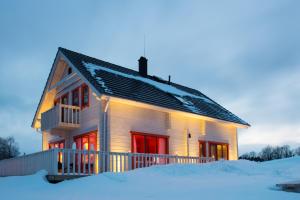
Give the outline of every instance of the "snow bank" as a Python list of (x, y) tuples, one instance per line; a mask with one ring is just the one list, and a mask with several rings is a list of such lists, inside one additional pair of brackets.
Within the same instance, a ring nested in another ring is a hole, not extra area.
[(40, 173), (30, 176), (0, 178), (0, 194), (2, 199), (57, 199), (108, 199), (112, 200), (117, 199), (133, 200), (152, 199), (171, 199), (175, 200), (184, 199), (244, 199), (242, 200), (258, 199), (287, 200), (300, 199), (300, 194), (283, 192), (272, 189), (276, 183), (291, 181), (300, 180), (300, 157), (291, 158), (261, 163), (239, 160), (241, 161), (223, 161), (199, 165), (179, 165), (157, 166), (136, 170), (120, 174), (106, 173), (100, 175), (62, 182), (58, 184), (49, 184), (43, 180), (44, 173)]

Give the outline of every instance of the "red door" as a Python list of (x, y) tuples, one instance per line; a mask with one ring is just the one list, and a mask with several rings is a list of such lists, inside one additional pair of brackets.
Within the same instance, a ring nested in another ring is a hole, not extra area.
[[(76, 149), (81, 150), (92, 150), (96, 151), (97, 145), (97, 137), (95, 132), (91, 132), (93, 133), (82, 134), (84, 135), (77, 136), (74, 138), (76, 145)], [(88, 162), (89, 160), (91, 165), (91, 171), (93, 172), (94, 170), (95, 158), (93, 154), (90, 154), (90, 161), (89, 158), (87, 153), (84, 157), (84, 155), (81, 155), (81, 172), (83, 171), (83, 167), (87, 168), (86, 169), (85, 171), (87, 172), (88, 168)], [(76, 154), (76, 171), (78, 171), (78, 154)], [(84, 162), (85, 164), (85, 165), (83, 164)]]

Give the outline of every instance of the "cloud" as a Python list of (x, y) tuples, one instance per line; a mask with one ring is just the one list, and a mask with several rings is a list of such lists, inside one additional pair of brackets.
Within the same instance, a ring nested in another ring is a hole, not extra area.
[[(266, 1), (231, 1), (222, 2), (184, 1), (146, 1), (108, 2), (41, 2), (29, 1), (16, 3), (0, 1), (0, 22), (2, 26), (0, 41), (0, 110), (0, 134), (12, 134), (17, 137), (23, 151), (32, 151), (32, 146), (40, 147), (40, 137), (29, 127), (53, 61), (57, 48), (61, 46), (137, 70), (137, 60), (143, 53), (143, 36), (146, 35), (146, 55), (149, 60), (149, 73), (166, 78), (170, 74), (173, 81), (198, 89), (247, 121), (252, 124), (251, 128), (242, 132), (239, 139), (242, 148), (248, 146), (255, 148), (266, 143), (278, 144), (282, 142), (299, 143), (298, 131), (299, 117), (297, 110), (299, 106), (300, 49), (300, 39), (298, 35), (300, 28), (298, 21), (300, 14), (298, 10), (300, 2), (275, 0), (271, 3)], [(8, 126), (13, 120), (15, 127)]]

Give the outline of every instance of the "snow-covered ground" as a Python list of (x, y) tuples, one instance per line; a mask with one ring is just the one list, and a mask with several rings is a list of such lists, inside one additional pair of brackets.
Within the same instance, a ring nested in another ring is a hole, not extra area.
[(224, 161), (200, 165), (179, 165), (157, 166), (132, 171), (120, 174), (106, 173), (100, 175), (62, 182), (58, 184), (50, 184), (44, 180), (43, 176), (46, 172), (40, 172), (34, 175), (19, 177), (10, 177), (0, 178), (0, 199), (56, 199), (108, 199), (112, 200), (117, 199), (135, 200), (150, 199), (171, 199), (175, 200), (180, 199), (240, 199), (244, 200), (251, 199), (279, 199), (281, 200), (300, 199), (300, 193), (291, 193), (280, 191), (274, 189), (275, 184), (288, 181), (300, 180), (300, 157), (294, 157), (292, 158), (260, 163), (245, 161)]

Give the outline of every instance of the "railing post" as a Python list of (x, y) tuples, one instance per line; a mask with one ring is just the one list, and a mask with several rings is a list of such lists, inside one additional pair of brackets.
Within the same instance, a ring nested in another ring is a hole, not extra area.
[(128, 157), (128, 171), (132, 170), (132, 154), (131, 153), (127, 153)]
[(48, 173), (51, 175), (58, 175), (58, 149), (54, 148), (55, 149), (50, 150), (52, 155), (51, 157), (52, 163), (51, 172)]
[(175, 155), (175, 164), (178, 164), (178, 155)]

